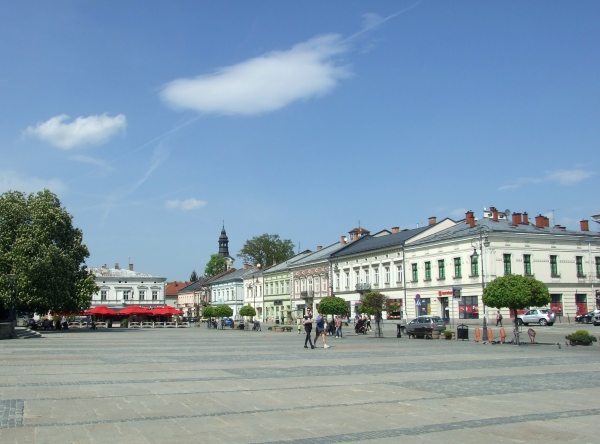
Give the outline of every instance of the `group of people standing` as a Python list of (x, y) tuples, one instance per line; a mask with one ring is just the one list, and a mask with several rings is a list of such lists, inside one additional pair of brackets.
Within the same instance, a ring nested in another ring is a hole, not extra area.
[[(311, 308), (307, 308), (306, 313), (303, 317), (300, 324), (298, 324), (299, 328), (299, 333), (301, 333), (301, 329), (304, 329), (305, 335), (305, 339), (304, 348), (308, 348), (309, 343), (311, 349), (315, 349), (319, 335), (322, 339), (323, 343), (323, 348), (329, 348), (326, 342), (326, 336), (329, 326), (321, 313), (318, 313), (316, 318), (313, 319), (312, 310)], [(335, 338), (342, 338), (342, 320), (340, 316), (335, 316), (334, 324), (335, 330)], [(315, 324), (315, 333), (314, 342), (311, 338), (313, 324)]]

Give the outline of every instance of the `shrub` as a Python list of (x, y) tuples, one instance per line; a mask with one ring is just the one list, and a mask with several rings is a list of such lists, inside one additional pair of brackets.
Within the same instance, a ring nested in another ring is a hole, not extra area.
[(592, 343), (597, 341), (596, 337), (591, 334), (585, 330), (579, 330), (574, 333), (565, 336), (565, 339), (569, 340), (572, 343), (579, 343), (583, 345), (591, 345)]
[(452, 337), (454, 333), (452, 330), (446, 330), (441, 333), (445, 336), (444, 337), (448, 338), (452, 338)]
[(127, 328), (129, 323), (129, 320), (127, 319), (122, 319), (120, 323), (120, 327)]

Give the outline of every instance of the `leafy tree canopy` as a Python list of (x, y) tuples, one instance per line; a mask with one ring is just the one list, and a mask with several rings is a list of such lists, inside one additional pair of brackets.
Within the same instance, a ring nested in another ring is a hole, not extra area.
[(195, 269), (194, 269), (191, 274), (190, 277), (190, 281), (192, 282), (196, 282), (198, 279), (197, 273), (196, 273)]
[(205, 306), (202, 311), (202, 317), (205, 318), (210, 318), (215, 316), (214, 312), (214, 308), (216, 307), (210, 306)]
[(216, 317), (222, 318), (226, 317), (230, 317), (234, 314), (232, 308), (227, 305), (223, 304), (222, 305), (218, 305), (214, 308), (214, 312), (213, 316)]
[(210, 259), (205, 268), (205, 278), (209, 278), (224, 271), (226, 271), (227, 267), (227, 263), (225, 259), (218, 254), (211, 254)]
[(379, 292), (368, 292), (365, 296), (360, 307), (360, 311), (365, 314), (374, 315), (381, 312), (387, 304), (387, 297), (383, 294)]
[(495, 279), (486, 286), (483, 295), (483, 301), (485, 305), (495, 308), (508, 308), (512, 310), (517, 310), (524, 309), (528, 307), (542, 307), (548, 305), (551, 299), (547, 286), (541, 282), (531, 277), (526, 277), (518, 275), (507, 275)]
[(0, 306), (8, 307), (10, 298), (6, 274), (17, 274), (18, 295), (16, 307), (18, 311), (45, 313), (49, 311), (62, 312), (77, 312), (90, 306), (92, 294), (99, 290), (95, 282), (95, 278), (88, 270), (84, 260), (89, 256), (88, 248), (82, 242), (82, 230), (73, 227), (71, 215), (63, 208), (57, 196), (48, 190), (44, 190), (35, 194), (26, 195), (17, 191), (10, 191), (0, 195)]
[(283, 262), (294, 256), (294, 245), (291, 240), (284, 240), (280, 239), (279, 235), (275, 235), (263, 234), (264, 235), (254, 237), (246, 242), (239, 252), (237, 256), (242, 259), (245, 263), (252, 264), (260, 264), (265, 268), (272, 265), (274, 262), (279, 263)]
[(253, 317), (256, 315), (256, 311), (253, 307), (248, 304), (240, 309), (239, 314), (242, 316)]
[(348, 313), (348, 307), (346, 301), (342, 298), (333, 296), (323, 298), (319, 304), (318, 310), (321, 314), (328, 315), (342, 315)]

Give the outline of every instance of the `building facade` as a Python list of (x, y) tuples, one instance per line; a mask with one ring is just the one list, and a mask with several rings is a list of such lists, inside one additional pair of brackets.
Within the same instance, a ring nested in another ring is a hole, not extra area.
[(243, 276), (244, 300), (244, 305), (250, 305), (256, 310), (256, 319), (264, 320), (263, 300), (264, 296), (263, 291), (264, 286), (262, 272), (257, 266), (248, 273)]
[(139, 305), (145, 307), (153, 307), (165, 305), (165, 298), (166, 278), (138, 272), (134, 270), (133, 264), (129, 264), (129, 269), (120, 269), (118, 262), (114, 268), (109, 268), (105, 265), (99, 268), (90, 268), (90, 272), (95, 276), (95, 281), (99, 288), (98, 292), (92, 295), (91, 307), (102, 305), (115, 309), (120, 309), (130, 305)]
[(211, 282), (211, 305), (216, 305), (227, 304), (233, 311), (233, 318), (237, 320), (240, 318), (239, 311), (244, 304), (244, 276), (247, 274), (252, 273), (253, 270), (247, 265), (245, 268), (232, 272), (218, 278)]

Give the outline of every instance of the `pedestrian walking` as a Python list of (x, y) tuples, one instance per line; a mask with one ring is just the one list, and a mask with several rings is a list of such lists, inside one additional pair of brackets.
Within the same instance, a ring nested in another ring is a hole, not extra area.
[(503, 318), (499, 310), (497, 311), (496, 320), (496, 325), (497, 327), (499, 323), (502, 328), (502, 320)]
[(320, 335), (325, 346), (322, 348), (329, 348), (329, 347), (326, 343), (326, 342), (325, 319), (324, 319), (322, 314), (320, 312), (315, 320), (316, 328), (316, 332), (314, 340), (314, 344), (316, 347), (317, 340)]
[(310, 343), (311, 350), (315, 348), (311, 340), (311, 337), (312, 325), (314, 322), (312, 315), (312, 311), (309, 307), (306, 312), (306, 314), (303, 318), (303, 324), (306, 335), (305, 337), (305, 341), (304, 348), (308, 348), (306, 343)]
[(337, 338), (341, 337), (341, 329), (342, 321), (340, 317), (341, 316), (336, 316), (335, 321), (335, 338)]

